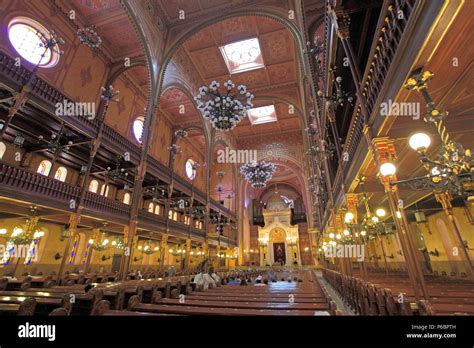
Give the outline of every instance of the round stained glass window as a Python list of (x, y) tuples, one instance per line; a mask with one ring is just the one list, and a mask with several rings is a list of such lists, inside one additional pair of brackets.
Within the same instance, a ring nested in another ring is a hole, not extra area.
[(196, 172), (194, 168), (194, 163), (195, 163), (192, 159), (188, 159), (185, 166), (186, 174), (187, 175), (189, 179), (193, 180), (195, 178), (196, 174)]
[(35, 65), (48, 68), (56, 65), (59, 59), (58, 51), (51, 48), (44, 48), (44, 41), (51, 38), (50, 32), (43, 26), (39, 23), (27, 17), (16, 17), (8, 24), (8, 33), (9, 39), (12, 45), (22, 58)]

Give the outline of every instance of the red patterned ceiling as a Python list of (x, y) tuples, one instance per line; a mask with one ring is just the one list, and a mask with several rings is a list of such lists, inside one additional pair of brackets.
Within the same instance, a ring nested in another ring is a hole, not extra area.
[(134, 29), (125, 11), (122, 7), (119, 0), (62, 0), (62, 7), (68, 11), (72, 8), (76, 10), (81, 22), (86, 26), (95, 25), (97, 33), (101, 36), (104, 45), (114, 61), (120, 60), (126, 57), (135, 57), (143, 55), (142, 49), (137, 37)]
[[(244, 84), (256, 96), (255, 105), (259, 106), (276, 104), (278, 122), (256, 125), (251, 125), (247, 118), (233, 131), (237, 138), (249, 136), (258, 136), (275, 132), (294, 130), (300, 129), (298, 113), (288, 114), (288, 105), (269, 98), (268, 100), (257, 100), (262, 96), (268, 97), (274, 95), (296, 102), (295, 109), (300, 109), (299, 97), (297, 90), (297, 63), (293, 38), (290, 32), (281, 24), (273, 20), (261, 17), (247, 16), (228, 19), (212, 25), (200, 31), (185, 42), (183, 50), (190, 59), (195, 68), (188, 71), (196, 70), (201, 80), (208, 84), (213, 80), (224, 81), (230, 78), (237, 84)], [(266, 67), (230, 75), (219, 47), (230, 43), (258, 37), (265, 66)]]

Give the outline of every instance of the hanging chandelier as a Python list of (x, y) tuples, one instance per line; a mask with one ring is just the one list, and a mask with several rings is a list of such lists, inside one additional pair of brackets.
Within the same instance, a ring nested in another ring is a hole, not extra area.
[(247, 110), (253, 107), (252, 100), (255, 96), (246, 90), (246, 86), (240, 84), (235, 91), (235, 85), (231, 79), (223, 83), (226, 91), (222, 95), (219, 89), (220, 83), (216, 81), (212, 81), (209, 87), (203, 86), (199, 88), (199, 93), (195, 98), (199, 109), (201, 109), (205, 118), (209, 120), (214, 128), (221, 131), (228, 131), (233, 129), (246, 115)]
[(85, 28), (81, 28), (77, 30), (77, 35), (81, 43), (87, 46), (92, 49), (97, 49), (102, 43), (102, 41), (101, 37), (97, 34), (95, 25), (93, 25)]
[(240, 172), (244, 175), (245, 179), (250, 183), (253, 188), (264, 188), (269, 180), (271, 180), (273, 173), (277, 170), (274, 164), (270, 162), (260, 161), (262, 162), (253, 161), (245, 164), (240, 168)]

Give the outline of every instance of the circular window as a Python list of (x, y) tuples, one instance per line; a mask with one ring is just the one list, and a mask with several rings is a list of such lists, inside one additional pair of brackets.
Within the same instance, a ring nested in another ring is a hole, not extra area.
[(33, 64), (48, 68), (56, 65), (59, 59), (59, 51), (57, 47), (49, 48), (45, 48), (45, 41), (51, 39), (51, 33), (43, 26), (39, 23), (27, 17), (16, 17), (8, 24), (8, 34), (11, 44), (20, 55), (29, 62)]
[(195, 163), (192, 159), (188, 159), (185, 166), (186, 174), (189, 179), (193, 180), (196, 176), (196, 171), (194, 168)]
[(142, 142), (142, 138), (144, 123), (144, 119), (143, 117), (140, 117), (136, 118), (133, 124), (133, 132), (135, 137), (137, 141), (141, 143)]

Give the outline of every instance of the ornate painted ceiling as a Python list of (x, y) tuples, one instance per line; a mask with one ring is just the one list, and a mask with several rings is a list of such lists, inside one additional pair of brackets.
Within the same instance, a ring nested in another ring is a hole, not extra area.
[[(259, 136), (276, 132), (296, 130), (300, 128), (297, 111), (301, 109), (300, 97), (297, 91), (297, 73), (298, 65), (295, 55), (294, 39), (289, 31), (279, 23), (271, 19), (252, 16), (229, 18), (228, 19), (209, 26), (197, 33), (184, 43), (181, 54), (185, 53), (189, 58), (201, 80), (208, 84), (214, 80), (222, 82), (230, 78), (237, 84), (244, 84), (256, 96), (255, 106), (275, 105), (277, 117), (277, 122), (255, 125), (251, 125), (248, 118), (244, 119), (233, 132), (238, 139), (249, 136)], [(235, 42), (258, 37), (264, 64), (263, 68), (234, 74), (230, 74), (219, 47)]]

